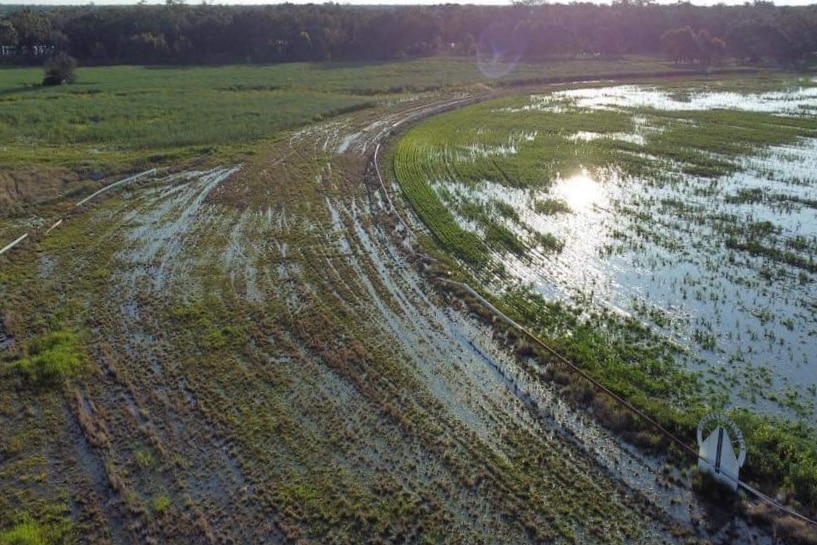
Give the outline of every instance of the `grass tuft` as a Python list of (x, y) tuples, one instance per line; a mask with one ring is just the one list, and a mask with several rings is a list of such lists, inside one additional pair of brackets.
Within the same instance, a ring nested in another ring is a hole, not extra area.
[(27, 355), (13, 364), (13, 369), (28, 382), (36, 386), (50, 386), (60, 383), (66, 379), (76, 375), (83, 367), (85, 360), (79, 341), (74, 333), (67, 331), (56, 331), (39, 338), (32, 342)]

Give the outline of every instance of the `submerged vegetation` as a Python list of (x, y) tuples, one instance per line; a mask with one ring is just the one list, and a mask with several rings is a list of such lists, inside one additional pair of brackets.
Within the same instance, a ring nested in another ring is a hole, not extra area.
[[(812, 421), (817, 412), (810, 340), (815, 323), (805, 305), (813, 280), (817, 231), (808, 215), (813, 198), (810, 155), (817, 132), (817, 121), (803, 109), (815, 91), (812, 80), (796, 79), (769, 86), (762, 80), (723, 80), (711, 82), (588, 88), (493, 100), (438, 116), (410, 129), (398, 142), (394, 159), (395, 174), (407, 198), (443, 249), (460, 258), (475, 277), (492, 290), (497, 304), (610, 389), (648, 413), (669, 430), (691, 443), (698, 419), (708, 411), (728, 409), (745, 431), (750, 453), (744, 474), (749, 480), (787, 496), (797, 506), (811, 510), (817, 490), (817, 432)], [(488, 241), (489, 225), (499, 222), (528, 250), (521, 253), (477, 242)], [(493, 199), (514, 207), (514, 214), (483, 205)], [(547, 252), (549, 238), (560, 239), (558, 254)], [(649, 445), (651, 439), (630, 434), (631, 440)], [(484, 216), (463, 213), (480, 205)], [(588, 401), (579, 393), (572, 398), (582, 406)], [(608, 425), (619, 429), (621, 423), (602, 418)]]

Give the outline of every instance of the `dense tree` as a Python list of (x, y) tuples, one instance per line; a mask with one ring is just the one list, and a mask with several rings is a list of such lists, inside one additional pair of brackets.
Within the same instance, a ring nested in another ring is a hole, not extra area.
[(660, 41), (662, 49), (668, 57), (678, 64), (693, 62), (697, 57), (698, 43), (697, 45), (696, 36), (691, 27), (687, 26), (682, 28), (668, 30), (661, 35)]
[(723, 39), (716, 37), (712, 37), (707, 44), (708, 54), (707, 62), (713, 64), (720, 65), (726, 56), (727, 48), (725, 41)]
[(663, 33), (660, 39), (662, 49), (668, 57), (678, 63), (689, 63), (697, 61), (707, 65), (714, 63), (719, 64), (726, 55), (726, 46), (724, 40), (717, 37), (713, 37), (709, 31), (705, 29), (700, 30), (696, 33), (690, 26), (682, 28), (669, 30)]
[(9, 20), (16, 30), (18, 37), (18, 43), (24, 54), (33, 55), (40, 53), (50, 45), (51, 21), (45, 13), (32, 11), (31, 9), (25, 8), (10, 15)]
[[(244, 6), (189, 5), (175, 1), (162, 5), (56, 7), (41, 11), (9, 7), (0, 22), (0, 45), (21, 47), (4, 51), (6, 61), (35, 62), (54, 50), (67, 52), (85, 64), (118, 63), (213, 63), (348, 60), (382, 60), (439, 53), (494, 55), (535, 57), (571, 54), (666, 53), (676, 62), (720, 63), (727, 51), (742, 61), (790, 64), (803, 61), (817, 49), (817, 6), (779, 7), (764, 1), (736, 6), (695, 6), (686, 1), (662, 6), (646, 0), (615, 0), (611, 6), (579, 2), (568, 4), (540, 4), (538, 0), (531, 0), (510, 6), (451, 5), (399, 7), (395, 6), (359, 7), (332, 4)], [(9, 60), (9, 51), (17, 51), (17, 56)]]
[(772, 24), (755, 20), (751, 20), (743, 22), (731, 30), (727, 37), (727, 42), (732, 53), (736, 58), (756, 62), (765, 59), (783, 62), (787, 60), (794, 61), (799, 56), (797, 51), (786, 34)]
[(18, 44), (18, 34), (15, 27), (10, 21), (4, 20), (0, 20), (0, 46), (16, 47)]

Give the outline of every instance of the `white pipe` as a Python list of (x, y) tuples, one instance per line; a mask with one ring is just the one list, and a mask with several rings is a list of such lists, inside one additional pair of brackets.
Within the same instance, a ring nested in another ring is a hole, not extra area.
[(4, 248), (0, 249), (0, 255), (1, 255), (15, 246), (19, 243), (21, 242), (28, 237), (28, 233), (25, 233), (17, 239), (6, 246)]
[(134, 175), (119, 181), (113, 183), (100, 189), (89, 196), (83, 199), (76, 204), (76, 207), (78, 207), (102, 193), (108, 190), (138, 179), (142, 177), (156, 173), (157, 169), (156, 168)]
[(62, 224), (63, 220), (64, 219), (60, 219), (52, 225), (46, 232), (45, 234), (47, 234), (57, 227)]

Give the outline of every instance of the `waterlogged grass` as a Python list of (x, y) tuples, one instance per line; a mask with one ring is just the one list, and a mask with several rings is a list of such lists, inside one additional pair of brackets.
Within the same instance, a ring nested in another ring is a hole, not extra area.
[[(526, 290), (512, 290), (501, 299), (509, 313), (548, 340), (555, 349), (619, 395), (646, 412), (674, 434), (692, 444), (699, 419), (712, 410), (725, 410), (730, 401), (727, 396), (703, 395), (703, 376), (677, 366), (674, 359), (683, 355), (679, 347), (667, 342), (636, 319), (626, 318), (604, 311), (589, 313), (584, 308), (546, 301), (539, 296)], [(817, 453), (814, 440), (817, 430), (802, 422), (797, 423), (772, 415), (761, 415), (745, 409), (735, 409), (727, 411), (744, 432), (750, 453), (741, 477), (757, 484), (766, 490), (776, 490), (799, 508), (812, 509), (817, 499)], [(673, 446), (662, 438), (651, 435), (652, 430), (621, 416), (600, 415), (602, 421), (642, 446), (668, 448)], [(585, 398), (583, 392), (571, 392), (567, 395), (580, 403)]]
[[(559, 174), (577, 170), (583, 166), (602, 165), (615, 158), (610, 155), (616, 150), (615, 141), (600, 137), (632, 131), (633, 123), (630, 115), (618, 112), (593, 112), (573, 108), (560, 112), (558, 124), (554, 124), (519, 107), (519, 98), (508, 98), (476, 105), (430, 119), (406, 135), (405, 146), (414, 146), (422, 149), (420, 157), (427, 177), (433, 181), (456, 181), (467, 185), (487, 180), (495, 181), (510, 187), (525, 188), (547, 188)], [(577, 141), (574, 137), (578, 134), (593, 134), (595, 138)]]
[(546, 215), (553, 215), (561, 213), (570, 213), (572, 209), (562, 200), (549, 198), (547, 199), (536, 200), (534, 203), (533, 209), (536, 213)]
[[(456, 311), (440, 313), (436, 297), (400, 256), (404, 249), (382, 234), (398, 224), (378, 206), (377, 190), (361, 182), (367, 159), (335, 154), (341, 138), (323, 123), (312, 133), (279, 137), (206, 195), (198, 179), (155, 180), (127, 188), (69, 217), (60, 228), (5, 257), (0, 272), (4, 327), (15, 339), (13, 362), (30, 356), (49, 331), (82, 331), (90, 371), (60, 388), (28, 389), (13, 380), (0, 382), (0, 416), (3, 420), (0, 513), (0, 532), (44, 534), (15, 513), (26, 511), (41, 529), (50, 522), (39, 507), (47, 499), (64, 498), (76, 522), (76, 542), (171, 542), (182, 537), (194, 541), (356, 543), (368, 539), (381, 543), (423, 542), (619, 542), (657, 540), (685, 533), (645, 510), (645, 499), (628, 491), (542, 422), (485, 360), (497, 345), (480, 346), (491, 334)], [(438, 182), (406, 189), (451, 231), (437, 236), (463, 248), (462, 257), (492, 274), (494, 255), (523, 259), (570, 242), (532, 225), (526, 212), (498, 195), (462, 200), (468, 189), (452, 191), (453, 206), (433, 198)], [(594, 351), (631, 349), (629, 357), (654, 361), (622, 378), (622, 388), (642, 380), (657, 397), (667, 392), (665, 358), (673, 350), (633, 331), (630, 343), (612, 343), (589, 327), (583, 334)], [(218, 84), (222, 93), (286, 93), (329, 67), (286, 66), (293, 82), (242, 80), (243, 69), (224, 68), (235, 80)], [(532, 303), (531, 315), (562, 320), (546, 326), (566, 343), (579, 318), (564, 310), (545, 315)], [(379, 82), (354, 79), (363, 67), (335, 67), (349, 86), (373, 89)], [(673, 378), (685, 387), (669, 405), (679, 405), (695, 392), (684, 375)], [(594, 409), (627, 421), (626, 413), (594, 400)], [(378, 118), (344, 119), (356, 133)], [(504, 139), (490, 152), (499, 159), (515, 144)], [(519, 187), (522, 202), (543, 200), (533, 189)], [(471, 216), (480, 234), (462, 228), (460, 214)], [(174, 70), (144, 76), (147, 84)], [(614, 332), (612, 317), (595, 317)], [(205, 74), (189, 70), (190, 86)], [(479, 155), (482, 150), (466, 147), (458, 152)], [(72, 541), (69, 534), (48, 541)], [(423, 167), (421, 157), (408, 171)], [(573, 216), (562, 210), (551, 217)]]
[(782, 123), (779, 117), (767, 113), (715, 110), (692, 112), (651, 112), (648, 117), (651, 126), (662, 128), (660, 134), (647, 138), (644, 153), (664, 159), (670, 159), (680, 165), (682, 173), (712, 178), (738, 171), (740, 168), (733, 159), (741, 155), (755, 153), (759, 147), (780, 145), (795, 142), (798, 138), (817, 136), (817, 122), (812, 118), (787, 118)]
[(0, 545), (47, 545), (67, 543), (71, 543), (71, 531), (72, 525), (68, 519), (62, 518), (46, 522), (38, 521), (28, 513), (16, 517), (16, 522), (6, 529), (0, 528)]
[[(516, 412), (523, 406), (486, 364), (482, 351), (441, 353), (451, 341), (458, 347), (487, 341), (489, 329), (471, 339), (474, 324), (463, 315), (421, 311), (415, 306), (435, 297), (399, 257), (402, 250), (380, 231), (394, 219), (366, 201), (371, 187), (360, 183), (366, 157), (345, 173), (344, 161), (320, 135), (281, 140), (238, 175), (220, 183), (200, 206), (192, 205), (207, 185), (196, 179), (159, 180), (122, 191), (70, 218), (30, 251), (15, 252), (0, 271), (0, 291), (19, 317), (7, 320), (19, 346), (71, 316), (62, 328), (86, 326), (90, 369), (88, 380), (69, 381), (63, 391), (16, 389), (10, 381), (0, 382), (0, 411), (13, 415), (3, 433), (15, 445), (0, 471), (0, 481), (9, 498), (0, 497), (0, 528), (11, 527), (9, 506), (30, 511), (41, 496), (60, 493), (76, 508), (78, 542), (174, 541), (175, 536), (205, 536), (206, 528), (236, 542), (358, 543), (374, 535), (379, 543), (464, 541), (469, 543), (503, 541), (540, 543), (568, 537), (588, 542), (618, 542), (645, 536), (641, 501), (630, 496), (614, 498), (618, 485), (584, 459), (572, 461), (573, 443), (549, 440)], [(491, 385), (448, 380), (450, 365), (464, 360)], [(505, 227), (515, 221), (509, 208), (489, 202), (474, 214), (499, 214)], [(508, 407), (496, 414), (482, 396)], [(60, 463), (59, 479), (49, 480), (47, 470)], [(424, 315), (439, 315), (441, 320), (424, 327)], [(289, 158), (268, 175), (276, 159)]]
[(411, 141), (411, 134), (402, 139), (394, 158), (395, 170), (407, 199), (430, 229), (434, 236), (442, 246), (473, 267), (480, 267), (486, 264), (488, 260), (483, 242), (478, 235), (459, 226), (451, 212), (440, 200), (437, 194), (428, 182), (429, 178), (428, 163), (423, 160), (428, 155), (421, 143)]
[(23, 377), (25, 381), (37, 386), (47, 386), (57, 384), (79, 373), (83, 367), (85, 360), (80, 341), (74, 333), (67, 331), (58, 331), (47, 334), (32, 341), (27, 351), (27, 355), (12, 364), (12, 369)]
[(671, 426), (673, 421), (694, 422), (695, 414), (681, 418), (681, 413), (701, 403), (699, 377), (675, 365), (672, 359), (680, 353), (679, 348), (654, 335), (645, 325), (633, 318), (624, 319), (609, 311), (600, 311), (580, 317), (581, 309), (557, 302), (550, 302), (527, 289), (513, 289), (502, 298), (509, 310), (540, 334), (549, 339), (558, 350), (573, 361), (579, 362), (594, 376), (628, 399), (636, 400), (638, 406), (648, 406), (653, 414), (667, 412), (669, 417), (659, 419)]
[(483, 71), (473, 57), (439, 57), (384, 63), (294, 63), (264, 66), (175, 67), (79, 67), (76, 85), (41, 88), (42, 70), (38, 68), (0, 68), (0, 151), (4, 159), (0, 176), (0, 200), (9, 215), (74, 192), (85, 193), (101, 179), (124, 173), (203, 160), (210, 164), (243, 162), (257, 152), (257, 144), (281, 135), (281, 131), (358, 110), (398, 105), (442, 92), (484, 92), (488, 89), (536, 81), (582, 79), (629, 74), (649, 74), (685, 71), (659, 58), (631, 57), (612, 59), (552, 59), (499, 67), (501, 74)]
[(814, 442), (815, 430), (802, 424), (797, 424), (778, 418), (758, 415), (744, 409), (731, 411), (731, 415), (744, 432), (751, 456), (755, 458), (748, 457), (744, 472), (747, 478), (759, 483), (767, 489), (777, 488), (784, 495), (800, 504), (799, 506), (812, 512), (817, 504), (817, 455)]
[[(813, 93), (813, 81), (760, 79), (659, 86), (571, 90), (495, 100), (441, 115), (410, 130), (396, 146), (395, 171), (403, 191), (438, 241), (455, 256), (465, 256), (452, 237), (439, 236), (442, 229), (485, 236), (490, 222), (502, 222), (528, 249), (520, 253), (506, 247), (504, 255), (482, 250), (482, 260), (495, 260), (534, 285), (508, 290), (509, 274), (500, 285), (486, 268), (473, 268), (476, 276), (499, 291), (505, 307), (595, 377), (692, 443), (697, 419), (706, 412), (736, 404), (745, 408), (733, 411), (748, 437), (750, 454), (744, 474), (769, 490), (776, 489), (800, 506), (813, 506), (817, 485), (817, 432), (812, 425), (817, 406), (810, 388), (808, 348), (801, 348), (813, 329), (811, 311), (805, 308), (815, 269), (810, 153), (817, 122), (801, 108)], [(515, 207), (515, 214), (487, 204), (494, 199)], [(547, 253), (548, 240), (558, 241), (558, 252)], [(718, 95), (718, 89), (747, 95)], [(415, 196), (422, 187), (422, 206)]]

